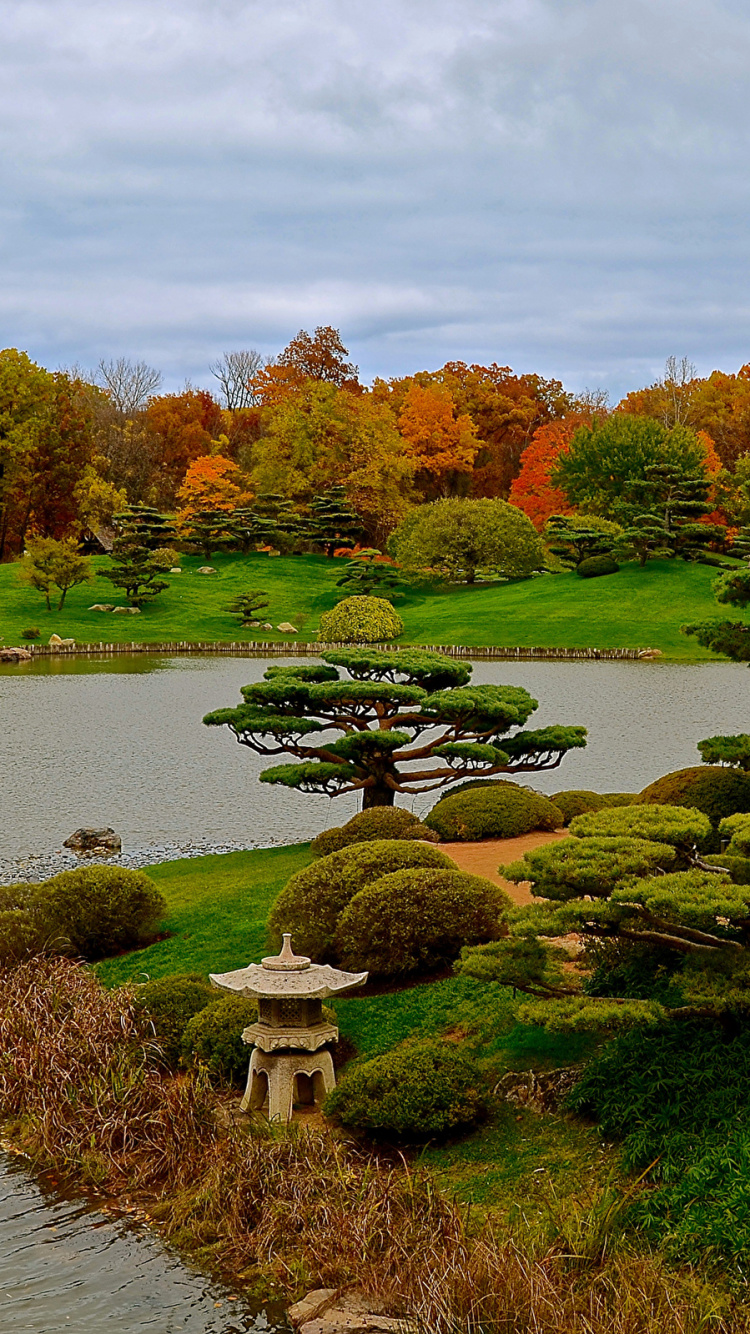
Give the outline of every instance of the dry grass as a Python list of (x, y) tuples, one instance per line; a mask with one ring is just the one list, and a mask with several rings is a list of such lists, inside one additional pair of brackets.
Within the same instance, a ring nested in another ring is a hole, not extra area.
[(750, 1329), (748, 1313), (721, 1300), (691, 1274), (675, 1276), (649, 1255), (635, 1254), (618, 1240), (618, 1203), (612, 1191), (535, 1239), (474, 1235), (467, 1217), (436, 1189), (428, 1173), (385, 1165), (349, 1147), (324, 1129), (273, 1130), (261, 1124), (247, 1132), (228, 1125), (220, 1097), (201, 1076), (170, 1078), (159, 1065), (158, 1052), (135, 1013), (130, 991), (106, 992), (94, 977), (66, 959), (36, 959), (0, 973), (0, 1114), (14, 1125), (14, 1137), (37, 1161), (115, 1194), (139, 1198), (170, 1239), (233, 1275), (277, 1283), (289, 1295), (310, 1287), (359, 1285), (390, 1310), (407, 1315), (422, 1334), (712, 1334), (743, 1334)]

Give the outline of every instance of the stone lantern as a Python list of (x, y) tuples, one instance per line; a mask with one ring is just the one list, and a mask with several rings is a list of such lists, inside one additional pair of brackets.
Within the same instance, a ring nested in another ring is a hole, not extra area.
[(268, 1118), (290, 1121), (294, 1102), (320, 1104), (326, 1094), (336, 1086), (333, 1064), (328, 1044), (338, 1041), (338, 1028), (328, 1022), (322, 1012), (323, 1000), (365, 982), (369, 974), (344, 972), (327, 965), (312, 964), (310, 958), (293, 954), (290, 934), (284, 934), (281, 953), (241, 969), (210, 977), (212, 986), (258, 1000), (259, 1020), (243, 1031), (242, 1040), (253, 1047), (245, 1093), (241, 1103), (241, 1110), (262, 1108), (268, 1094)]

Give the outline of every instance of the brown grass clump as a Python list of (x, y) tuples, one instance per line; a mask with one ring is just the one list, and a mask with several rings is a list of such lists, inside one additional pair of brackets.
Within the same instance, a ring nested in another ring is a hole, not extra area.
[(393, 1312), (406, 1315), (418, 1334), (744, 1334), (750, 1329), (746, 1310), (723, 1308), (693, 1275), (670, 1275), (653, 1256), (633, 1253), (618, 1241), (618, 1211), (609, 1194), (538, 1241), (473, 1232), (464, 1212), (437, 1190), (428, 1173), (384, 1165), (347, 1145), (325, 1129), (233, 1128), (219, 1094), (201, 1074), (170, 1077), (127, 989), (108, 993), (92, 975), (68, 960), (44, 958), (0, 971), (0, 1114), (37, 1163), (65, 1170), (83, 1183), (139, 1199), (172, 1241), (228, 1274), (280, 1285), (291, 1297), (310, 1287), (359, 1287)]

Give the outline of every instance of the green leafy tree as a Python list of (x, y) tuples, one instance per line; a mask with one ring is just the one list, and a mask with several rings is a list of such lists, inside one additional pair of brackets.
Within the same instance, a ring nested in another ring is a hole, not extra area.
[(76, 542), (72, 540), (59, 541), (49, 538), (30, 539), (27, 545), (27, 554), (22, 567), (21, 577), (33, 587), (44, 594), (47, 611), (51, 611), (51, 590), (56, 587), (60, 593), (57, 610), (62, 610), (69, 588), (91, 581), (93, 577), (90, 559), (81, 554)]
[(711, 511), (709, 478), (704, 474), (686, 475), (683, 469), (667, 463), (645, 466), (643, 478), (631, 481), (630, 493), (634, 498), (631, 503), (621, 502), (620, 511), (626, 524), (621, 547), (637, 555), (642, 566), (653, 556), (680, 556), (686, 560), (698, 559), (713, 542), (723, 542), (724, 530), (719, 526), (698, 522)]
[(233, 515), (221, 510), (203, 509), (196, 512), (184, 526), (181, 531), (191, 544), (199, 548), (206, 562), (210, 562), (214, 551), (226, 550), (236, 543), (236, 534), (232, 521)]
[(640, 512), (647, 508), (644, 484), (649, 483), (653, 494), (655, 481), (649, 482), (649, 469), (665, 467), (671, 469), (687, 483), (706, 476), (707, 449), (702, 439), (689, 427), (679, 424), (669, 427), (652, 418), (616, 412), (605, 418), (581, 427), (576, 431), (568, 451), (560, 455), (551, 478), (553, 485), (562, 488), (571, 503), (617, 519), (632, 516), (634, 504)]
[(242, 627), (250, 626), (257, 618), (259, 612), (270, 605), (265, 590), (250, 590), (236, 596), (228, 606), (227, 610), (239, 616)]
[(149, 550), (166, 549), (176, 540), (176, 530), (172, 521), (158, 510), (146, 504), (134, 504), (112, 516), (118, 538), (131, 539)]
[[(699, 643), (715, 652), (724, 654), (735, 661), (750, 661), (750, 627), (743, 621), (709, 620), (681, 626), (683, 633), (696, 637)], [(750, 567), (731, 569), (718, 577), (711, 585), (718, 602), (744, 608), (750, 604)]]
[(454, 581), (474, 583), (480, 571), (491, 577), (528, 578), (541, 569), (544, 557), (542, 543), (531, 522), (520, 510), (501, 500), (447, 498), (416, 508), (394, 532), (389, 542), (389, 550), (408, 574), (426, 576), (433, 574)]
[(392, 602), (403, 597), (403, 592), (399, 590), (400, 579), (399, 575), (392, 565), (382, 561), (381, 554), (376, 548), (366, 548), (357, 553), (344, 567), (344, 573), (336, 582), (336, 587), (342, 590), (336, 597), (340, 599), (352, 596), (374, 596)]
[(671, 535), (667, 530), (662, 519), (657, 515), (651, 513), (637, 514), (624, 528), (615, 548), (615, 555), (621, 558), (637, 558), (640, 566), (644, 567), (649, 559), (675, 556), (675, 549), (670, 545)]
[(541, 771), (557, 767), (569, 749), (586, 746), (585, 728), (552, 726), (534, 731), (523, 729), (538, 703), (519, 686), (470, 685), (471, 667), (436, 654), (414, 650), (380, 651), (364, 649), (333, 650), (322, 655), (326, 666), (269, 667), (262, 681), (242, 688), (243, 704), (209, 713), (203, 720), (208, 726), (228, 726), (239, 742), (263, 757), (290, 755), (298, 762), (265, 769), (260, 781), (331, 796), (360, 791), (364, 808), (393, 805), (396, 795), (439, 789), (468, 776)]
[[(554, 1028), (619, 1027), (662, 1020), (750, 1012), (750, 887), (733, 884), (726, 869), (703, 860), (697, 848), (712, 835), (709, 818), (693, 808), (637, 804), (581, 815), (570, 823), (571, 838), (533, 851), (503, 871), (510, 880), (529, 882), (539, 902), (517, 911), (508, 938), (464, 952), (460, 969), (474, 977), (512, 985), (532, 998), (519, 1010), (520, 1019)], [(553, 942), (573, 931), (587, 944), (578, 981), (561, 965), (567, 955)], [(643, 985), (633, 985), (634, 962), (639, 964)]]
[(307, 523), (295, 510), (293, 502), (284, 498), (280, 493), (260, 492), (255, 497), (252, 505), (239, 507), (231, 515), (232, 531), (241, 550), (246, 555), (255, 545), (270, 545), (285, 551), (294, 546), (296, 540), (307, 531)]
[(736, 735), (718, 735), (701, 741), (696, 745), (704, 764), (711, 765), (720, 765), (738, 769), (750, 773), (750, 735), (746, 734)]

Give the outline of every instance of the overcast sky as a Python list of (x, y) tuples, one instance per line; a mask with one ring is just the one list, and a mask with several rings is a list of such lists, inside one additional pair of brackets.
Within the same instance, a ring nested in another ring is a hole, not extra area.
[(143, 358), (164, 370), (168, 386), (211, 383), (208, 363), (224, 350), (251, 346), (271, 355), (301, 327), (335, 324), (366, 378), (440, 366), (447, 359), (491, 361), (560, 378), (572, 389), (603, 386), (615, 397), (658, 376), (668, 355), (690, 356), (702, 373), (750, 361), (750, 276), (748, 271), (750, 7), (738, 0), (257, 0), (4, 0), (0, 5), (0, 344), (23, 347), (45, 365), (94, 365), (102, 355)]

